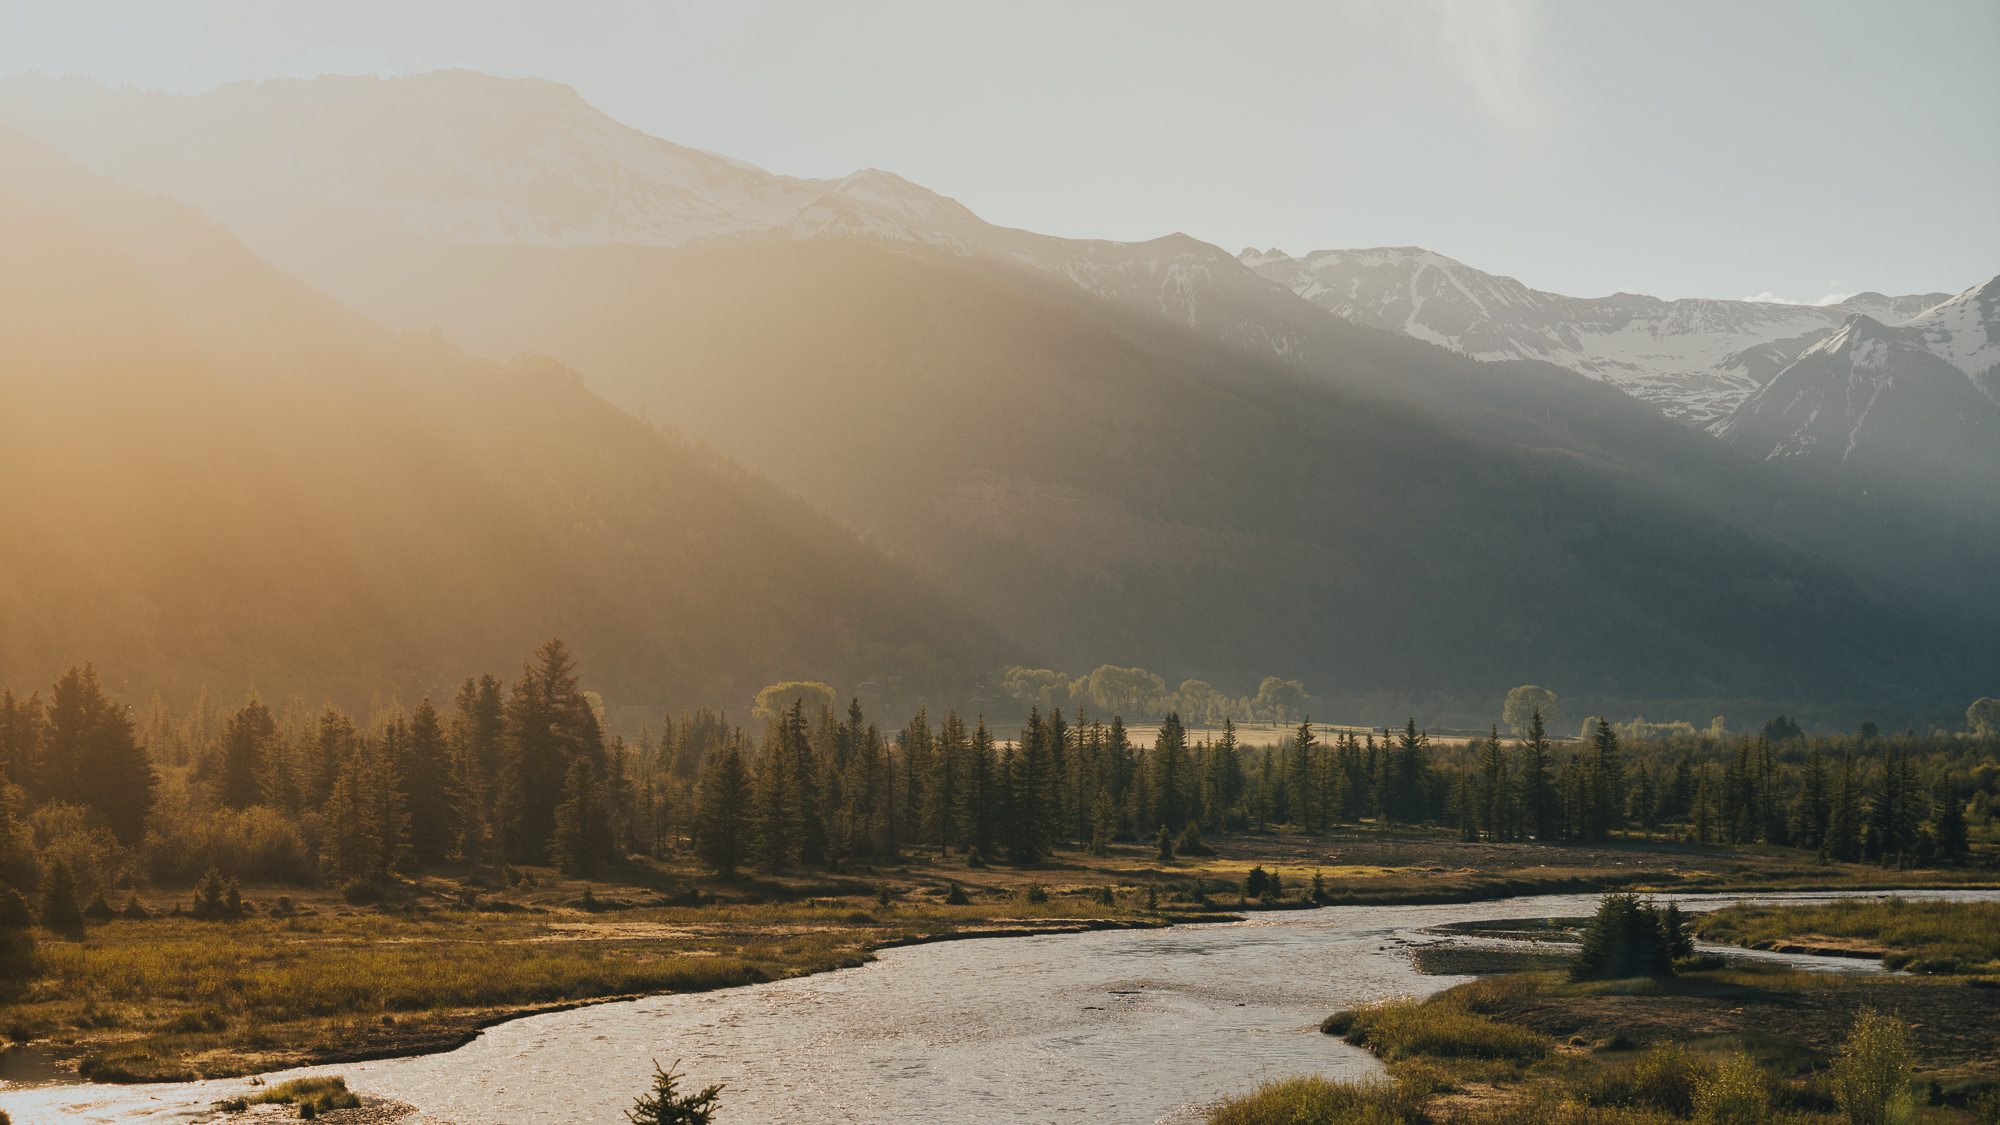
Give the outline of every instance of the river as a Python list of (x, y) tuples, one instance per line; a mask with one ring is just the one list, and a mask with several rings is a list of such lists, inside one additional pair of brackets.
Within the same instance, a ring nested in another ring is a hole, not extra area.
[[(608, 1004), (509, 1022), (448, 1054), (286, 1072), (343, 1074), (356, 1092), (415, 1104), (426, 1121), (467, 1125), (614, 1124), (650, 1084), (652, 1061), (681, 1063), (687, 1089), (724, 1082), (720, 1123), (1195, 1122), (1204, 1106), (1270, 1078), (1307, 1072), (1354, 1078), (1380, 1072), (1373, 1056), (1316, 1031), (1330, 1011), (1398, 995), (1424, 996), (1468, 978), (1418, 975), (1407, 954), (1410, 944), (1437, 940), (1417, 929), (1450, 922), (1588, 914), (1598, 896), (1565, 894), (1461, 905), (1351, 907), (1259, 914), (1239, 923), (1040, 937), (957, 941), (886, 950), (867, 966), (746, 988)], [(130, 1087), (0, 1083), (0, 1104), (18, 1125), (63, 1122), (189, 1122), (209, 1118), (213, 1102), (247, 1092), (246, 1079)], [(1788, 956), (1796, 963), (1828, 971), (1881, 971), (1875, 962)], [(1725, 905), (1739, 896), (1672, 896), (1695, 910)], [(1997, 892), (1912, 893), (1908, 897), (1994, 899)], [(1828, 895), (1769, 895), (1761, 899), (1825, 899)]]

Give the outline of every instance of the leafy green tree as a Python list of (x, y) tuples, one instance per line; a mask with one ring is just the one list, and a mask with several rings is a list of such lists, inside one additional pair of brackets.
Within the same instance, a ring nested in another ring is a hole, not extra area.
[(753, 718), (765, 724), (779, 722), (791, 707), (798, 705), (807, 713), (816, 713), (822, 708), (830, 710), (835, 706), (836, 694), (833, 688), (821, 682), (789, 681), (763, 687), (756, 696), (752, 712)]
[(1285, 723), (1291, 714), (1295, 714), (1309, 697), (1301, 683), (1295, 680), (1284, 680), (1276, 676), (1268, 676), (1260, 683), (1255, 701), (1258, 708), (1279, 723)]
[(678, 1060), (672, 1069), (662, 1070), (656, 1063), (653, 1089), (638, 1098), (633, 1109), (625, 1114), (634, 1125), (709, 1125), (719, 1102), (719, 1095), (725, 1087), (721, 1084), (712, 1085), (696, 1093), (684, 1095), (677, 1091)]
[(1503, 706), (1502, 720), (1508, 722), (1517, 737), (1526, 736), (1538, 717), (1543, 724), (1562, 721), (1556, 693), (1535, 685), (1523, 685), (1510, 690)]
[(38, 920), (41, 926), (55, 932), (74, 935), (84, 931), (85, 920), (76, 898), (77, 890), (72, 872), (64, 862), (58, 859), (47, 863), (41, 884)]
[(2000, 699), (1982, 697), (1969, 706), (1966, 714), (1969, 727), (1976, 734), (1987, 738), (2000, 737)]
[(732, 875), (748, 858), (751, 831), (750, 812), (753, 794), (751, 780), (737, 740), (730, 740), (718, 752), (707, 755), (702, 766), (699, 791), (699, 826), (697, 834), (697, 852), (718, 873)]
[(1908, 1119), (1913, 1108), (1909, 1089), (1915, 1062), (1907, 1024), (1865, 1006), (1858, 1013), (1852, 1030), (1844, 1041), (1834, 1063), (1831, 1077), (1838, 1103), (1853, 1125), (1895, 1125)]

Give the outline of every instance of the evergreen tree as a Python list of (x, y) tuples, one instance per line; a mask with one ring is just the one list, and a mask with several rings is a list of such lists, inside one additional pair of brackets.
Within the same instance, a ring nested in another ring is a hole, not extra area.
[(221, 741), (221, 802), (231, 808), (242, 809), (257, 803), (262, 795), (261, 778), (268, 744), (275, 734), (276, 726), (266, 705), (254, 697), (228, 719), (223, 729)]
[(994, 854), (995, 828), (994, 812), (998, 782), (998, 760), (992, 736), (981, 715), (977, 720), (968, 750), (965, 776), (958, 813), (961, 836), (968, 848), (977, 850), (982, 857)]
[(10, 689), (0, 688), (0, 773), (5, 780), (21, 787), (31, 795), (39, 793), (42, 738), (46, 716), (38, 692), (25, 699), (16, 698)]
[(1156, 861), (1163, 863), (1171, 862), (1175, 857), (1174, 840), (1167, 826), (1163, 823), (1158, 832), (1155, 843), (1156, 849)]
[(211, 866), (197, 885), (192, 898), (190, 913), (197, 920), (222, 920), (227, 912), (225, 883), (218, 870)]
[(85, 928), (85, 920), (76, 898), (76, 885), (70, 868), (59, 858), (48, 862), (41, 882), (38, 920), (41, 926), (54, 932), (79, 936)]
[(1968, 847), (1968, 831), (1962, 803), (1953, 787), (1948, 783), (1940, 787), (1936, 806), (1932, 817), (1931, 834), (1938, 859), (1951, 860), (1965, 853)]
[(579, 757), (572, 764), (566, 778), (562, 801), (555, 812), (555, 830), (550, 849), (551, 855), (565, 875), (587, 876), (595, 873), (599, 864), (611, 851), (611, 832), (605, 816), (598, 782), (588, 757)]
[(461, 809), (450, 747), (441, 720), (428, 697), (419, 702), (411, 717), (400, 780), (403, 799), (410, 816), (410, 843), (414, 859), (421, 865), (441, 864), (453, 854), (460, 835)]
[(950, 710), (940, 727), (930, 762), (929, 774), (924, 784), (922, 822), (925, 840), (937, 843), (940, 855), (947, 855), (954, 840), (961, 840), (958, 833), (969, 750), (967, 732), (955, 710)]
[(1477, 828), (1481, 829), (1493, 840), (1511, 840), (1513, 836), (1513, 804), (1506, 757), (1495, 723), (1491, 728), (1489, 738), (1480, 744)]
[(353, 722), (344, 712), (329, 704), (318, 718), (315, 740), (308, 752), (302, 778), (302, 799), (307, 808), (321, 809), (332, 796), (335, 783), (341, 771), (352, 758), (360, 741), (360, 735)]
[(1461, 768), (1451, 799), (1451, 813), (1457, 824), (1460, 839), (1467, 842), (1476, 841), (1479, 837), (1479, 817), (1472, 772), (1469, 766)]
[(104, 695), (92, 665), (79, 667), (72, 665), (54, 685), (42, 731), (44, 767), (42, 801), (62, 802), (95, 808), (122, 843), (128, 846), (138, 843), (159, 780), (136, 738), (134, 727), (125, 709)]
[(522, 678), (513, 685), (503, 710), (501, 813), (508, 849), (524, 862), (543, 859), (554, 830), (554, 815), (571, 763), (580, 756), (590, 758), (594, 769), (601, 769), (604, 758), (603, 737), (594, 711), (580, 688), (572, 660), (561, 638), (552, 639), (537, 649), (535, 663), (524, 663)]
[(1826, 851), (1841, 863), (1851, 863), (1862, 858), (1862, 793), (1854, 778), (1854, 755), (1845, 752), (1840, 758), (1840, 780), (1834, 789), (1834, 796), (1826, 830)]
[(35, 925), (35, 919), (25, 899), (18, 890), (10, 886), (0, 886), (0, 930), (17, 930), (29, 928)]
[(1162, 722), (1152, 756), (1155, 812), (1165, 825), (1176, 832), (1190, 820), (1192, 770), (1188, 754), (1186, 732), (1176, 712), (1170, 712)]
[(720, 873), (731, 876), (748, 857), (751, 829), (749, 813), (753, 796), (752, 784), (737, 741), (731, 740), (715, 753), (705, 756), (700, 777), (700, 804), (697, 848), (703, 860)]
[(709, 1125), (724, 1087), (720, 1084), (708, 1086), (696, 1094), (679, 1094), (675, 1085), (679, 1076), (674, 1069), (662, 1070), (655, 1064), (654, 1087), (649, 1093), (638, 1098), (633, 1109), (626, 1112), (628, 1119), (635, 1125)]
[(1652, 906), (1639, 900), (1633, 893), (1606, 894), (1583, 935), (1582, 948), (1569, 973), (1573, 981), (1617, 979), (1650, 975), (1666, 975), (1672, 973), (1670, 943)]
[(1554, 839), (1556, 828), (1556, 798), (1551, 771), (1553, 756), (1538, 709), (1532, 713), (1527, 737), (1520, 745), (1519, 789), (1522, 812), (1536, 839), (1546, 842)]
[(1238, 737), (1231, 719), (1225, 715), (1222, 734), (1211, 752), (1209, 759), (1210, 795), (1209, 799), (1210, 825), (1218, 830), (1226, 828), (1223, 819), (1228, 811), (1239, 806), (1245, 787), (1245, 777)]

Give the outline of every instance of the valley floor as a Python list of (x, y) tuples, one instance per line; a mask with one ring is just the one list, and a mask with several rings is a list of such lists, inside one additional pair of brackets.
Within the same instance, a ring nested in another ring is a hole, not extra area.
[[(162, 916), (188, 897), (182, 890), (140, 890), (138, 896), (155, 918), (93, 924), (80, 942), (39, 931), (35, 976), (13, 992), (0, 1016), (0, 1035), (94, 1081), (143, 1081), (226, 1076), (453, 1049), (496, 1022), (549, 1010), (647, 994), (702, 991), (862, 964), (879, 948), (929, 940), (1229, 920), (1228, 911), (1310, 908), (1315, 873), (1323, 904), (1458, 902), (1614, 888), (1709, 892), (1991, 885), (1994, 873), (1958, 869), (1906, 871), (1818, 863), (1812, 855), (1762, 847), (1729, 848), (1629, 839), (1592, 846), (1468, 843), (1444, 832), (1361, 830), (1319, 835), (1242, 835), (1211, 838), (1217, 856), (1159, 861), (1152, 846), (1116, 845), (1105, 858), (1069, 849), (1036, 866), (967, 868), (963, 856), (919, 849), (887, 867), (850, 863), (843, 869), (722, 878), (686, 860), (640, 861), (599, 872), (590, 883), (536, 868), (514, 870), (515, 885), (497, 893), (480, 890), (494, 872), (442, 871), (408, 879), (381, 905), (351, 905), (334, 893), (277, 886), (248, 887), (246, 918), (228, 924)], [(1279, 897), (1245, 901), (1237, 889), (1256, 866), (1281, 878)], [(1599, 1017), (1581, 1008), (1569, 1016), (1594, 1035)], [(947, 905), (954, 884), (969, 901)]]

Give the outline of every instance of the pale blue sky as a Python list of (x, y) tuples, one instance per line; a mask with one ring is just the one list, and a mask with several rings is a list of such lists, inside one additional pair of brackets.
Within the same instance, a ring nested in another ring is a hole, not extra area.
[(881, 166), (962, 201), (991, 221), (1061, 235), (1140, 240), (1179, 230), (1233, 250), (1418, 244), (1542, 288), (1585, 296), (1625, 289), (1669, 297), (1770, 295), (1813, 302), (1831, 293), (1956, 291), (2000, 272), (2000, 2), (1546, 4), (1527, 0), (1388, 0), (1327, 4), (727, 4), (344, 1), (337, 3), (204, 2), (0, 3), (0, 73), (36, 70), (193, 94), (228, 81), (327, 72), (400, 74), (450, 66), (564, 82), (619, 120), (659, 136), (807, 177)]

